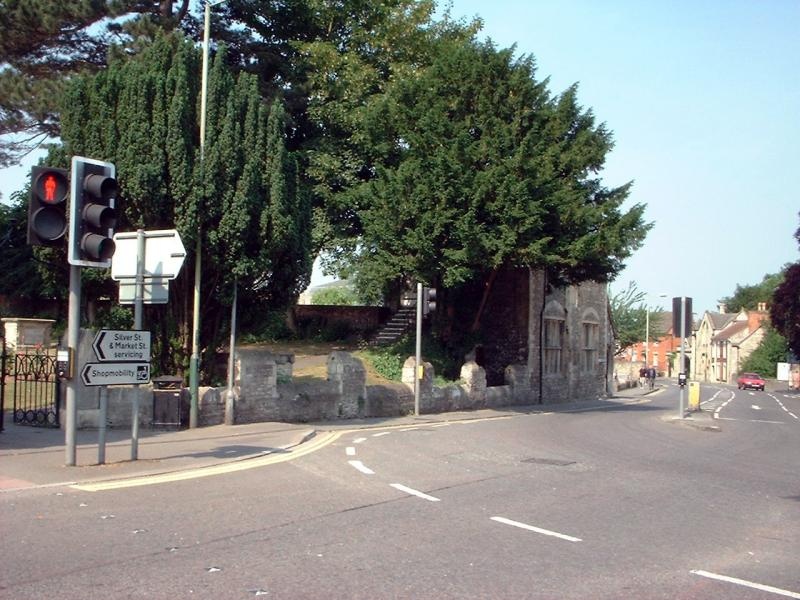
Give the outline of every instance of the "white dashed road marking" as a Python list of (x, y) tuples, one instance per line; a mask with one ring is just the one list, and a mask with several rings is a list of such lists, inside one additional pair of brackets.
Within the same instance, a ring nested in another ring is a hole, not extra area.
[(491, 520), (508, 525), (531, 531), (545, 535), (554, 537), (572, 542), (579, 542), (583, 539), (545, 529), (540, 528), (516, 521), (511, 520), (503, 517), (496, 517), (491, 517)]
[(711, 579), (726, 582), (767, 592), (792, 598), (800, 599), (800, 593), (798, 593), (770, 586), (732, 577), (717, 574), (701, 570), (692, 570), (691, 573), (697, 575)]
[(356, 452), (356, 451), (355, 447), (351, 446), (347, 446), (345, 451), (347, 456), (355, 456)]
[(375, 472), (363, 464), (362, 461), (356, 460), (349, 460), (348, 463), (362, 473), (369, 475), (373, 475)]
[(440, 499), (424, 493), (414, 489), (398, 483), (391, 483), (391, 487), (408, 494), (433, 502), (439, 502)]

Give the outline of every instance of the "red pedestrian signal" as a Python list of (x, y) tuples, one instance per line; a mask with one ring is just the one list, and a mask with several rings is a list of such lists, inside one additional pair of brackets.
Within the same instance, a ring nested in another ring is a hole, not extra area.
[(29, 245), (59, 246), (66, 234), (68, 222), (66, 211), (67, 200), (69, 189), (69, 178), (67, 170), (50, 167), (33, 167), (31, 173), (31, 189), (29, 201), (27, 236), (27, 241)]

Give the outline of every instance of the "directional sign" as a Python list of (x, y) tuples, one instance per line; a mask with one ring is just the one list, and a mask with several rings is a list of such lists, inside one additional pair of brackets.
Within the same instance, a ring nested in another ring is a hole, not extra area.
[(115, 362), (126, 361), (149, 362), (150, 358), (151, 338), (150, 331), (101, 330), (100, 330), (95, 337), (92, 346), (98, 360), (102, 362)]
[(129, 385), (146, 384), (150, 382), (150, 364), (146, 362), (122, 362), (112, 363), (87, 363), (81, 371), (81, 377), (85, 386), (123, 385)]
[[(175, 279), (179, 273), (186, 255), (186, 251), (177, 230), (144, 231), (145, 241), (144, 272), (145, 278)], [(112, 259), (111, 274), (113, 280), (135, 279), (137, 272), (137, 232), (123, 232), (114, 234), (116, 249)]]
[[(146, 278), (143, 287), (143, 304), (164, 304), (168, 303), (169, 295), (169, 280), (156, 278)], [(135, 304), (136, 283), (134, 279), (125, 279), (119, 281), (119, 304)]]

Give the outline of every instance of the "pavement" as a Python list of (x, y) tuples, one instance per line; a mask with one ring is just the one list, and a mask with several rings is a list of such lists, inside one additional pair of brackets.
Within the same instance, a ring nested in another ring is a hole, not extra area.
[[(3, 430), (0, 434), (0, 493), (22, 489), (117, 481), (214, 468), (231, 463), (278, 455), (286, 459), (313, 445), (315, 437), (319, 442), (322, 434), (369, 429), (416, 426), (433, 423), (509, 417), (518, 414), (571, 411), (642, 402), (647, 395), (662, 390), (658, 385), (655, 390), (636, 388), (621, 390), (609, 399), (566, 404), (521, 406), (387, 418), (361, 419), (301, 424), (270, 422), (226, 426), (222, 425), (176, 430), (140, 429), (135, 461), (130, 429), (107, 429), (104, 462), (100, 464), (99, 432), (95, 430), (79, 430), (76, 435), (76, 466), (67, 466), (64, 430), (13, 424), (11, 413), (6, 413)], [(714, 425), (709, 413), (695, 413), (691, 418), (676, 420), (703, 429)]]

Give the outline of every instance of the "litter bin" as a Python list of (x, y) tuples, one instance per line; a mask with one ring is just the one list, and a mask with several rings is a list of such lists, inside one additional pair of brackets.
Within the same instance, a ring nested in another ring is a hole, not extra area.
[(689, 381), (688, 404), (688, 411), (700, 411), (700, 387), (699, 382), (695, 381)]
[(152, 426), (173, 427), (179, 428), (188, 421), (188, 402), (185, 401), (185, 397), (182, 378), (177, 376), (160, 376), (152, 379), (153, 385), (153, 417)]

